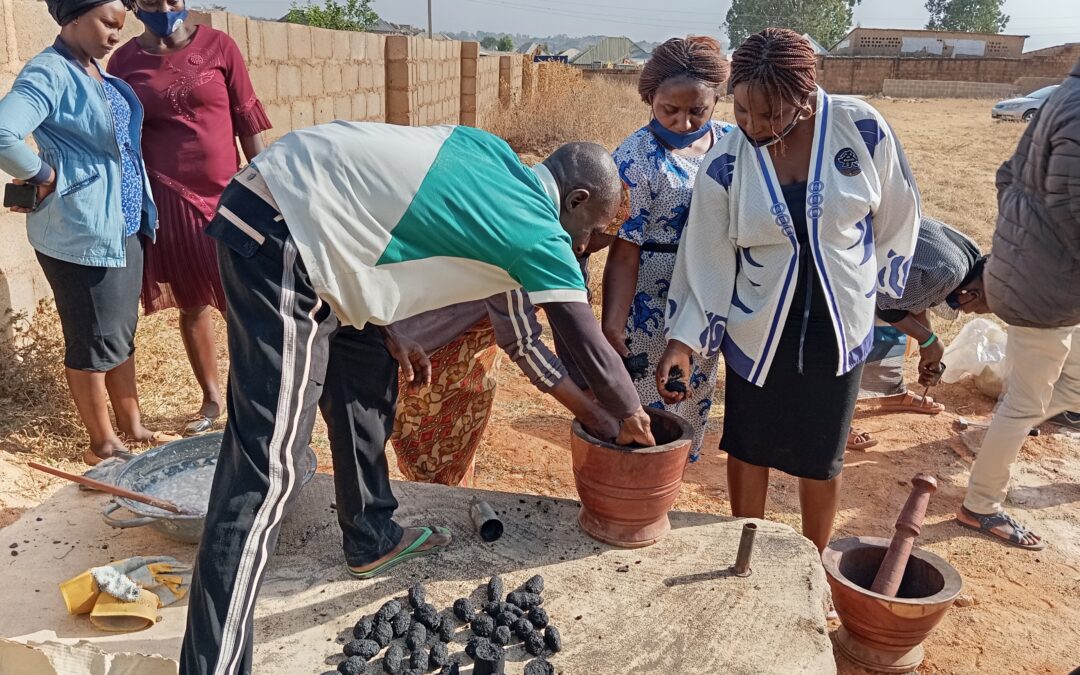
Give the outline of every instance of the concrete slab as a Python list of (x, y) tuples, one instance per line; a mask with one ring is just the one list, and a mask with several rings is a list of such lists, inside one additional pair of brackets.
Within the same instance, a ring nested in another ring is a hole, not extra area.
[[(564, 637), (565, 650), (552, 659), (560, 673), (835, 673), (823, 608), (828, 590), (814, 547), (784, 524), (760, 522), (751, 577), (738, 579), (725, 573), (735, 556), (741, 522), (709, 514), (675, 513), (672, 533), (655, 546), (634, 551), (611, 549), (584, 536), (576, 525), (577, 502), (564, 500), (409, 483), (396, 484), (402, 523), (448, 525), (456, 535), (453, 547), (443, 554), (401, 566), (383, 578), (361, 582), (348, 577), (343, 566), (330, 476), (320, 474), (302, 493), (281, 530), (279, 547), (260, 596), (255, 621), (254, 673), (274, 675), (324, 672), (341, 660), (340, 647), (355, 622), (420, 579), (427, 585), (429, 601), (443, 610), (461, 596), (480, 597), (480, 587), (492, 574), (502, 574), (510, 591), (537, 572), (546, 577), (545, 606)], [(0, 549), (17, 542), (18, 556), (3, 555), (6, 612), (0, 613), (0, 635), (22, 642), (49, 641), (74, 644), (84, 639), (103, 651), (178, 656), (186, 603), (163, 609), (160, 623), (141, 633), (115, 635), (97, 632), (85, 617), (67, 616), (56, 584), (97, 564), (135, 555), (171, 555), (190, 562), (195, 547), (172, 542), (147, 529), (112, 530), (97, 515), (107, 499), (104, 495), (80, 493), (74, 486), (65, 488), (0, 532)], [(471, 528), (466, 505), (478, 494), (503, 514), (507, 534), (496, 543), (484, 544)], [(519, 646), (509, 651), (507, 673), (520, 673), (528, 657)], [(468, 632), (459, 631), (451, 654), (461, 654)]]

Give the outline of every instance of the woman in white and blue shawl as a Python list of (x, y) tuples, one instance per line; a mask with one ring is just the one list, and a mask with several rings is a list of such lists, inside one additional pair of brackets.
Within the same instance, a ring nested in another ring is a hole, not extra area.
[(733, 55), (731, 80), (734, 90), (736, 120), (742, 132), (720, 138), (705, 159), (697, 180), (689, 220), (677, 258), (667, 309), (668, 348), (656, 374), (658, 389), (668, 402), (680, 401), (684, 394), (670, 391), (673, 366), (689, 373), (691, 358), (723, 353), (726, 365), (724, 431), (720, 448), (728, 453), (728, 478), (733, 514), (738, 517), (764, 517), (770, 467), (799, 478), (803, 533), (822, 550), (829, 540), (839, 499), (843, 455), (858, 392), (862, 366), (873, 343), (875, 300), (878, 293), (902, 297), (920, 223), (919, 194), (897, 139), (881, 114), (862, 100), (830, 96), (815, 83), (815, 53), (804, 39), (790, 30), (770, 28), (750, 37)]

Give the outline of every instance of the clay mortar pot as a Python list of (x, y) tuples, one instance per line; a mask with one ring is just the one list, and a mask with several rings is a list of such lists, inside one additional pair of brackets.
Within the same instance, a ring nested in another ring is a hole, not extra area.
[(637, 548), (653, 544), (670, 530), (668, 514), (680, 491), (685, 467), (692, 444), (693, 432), (688, 422), (676, 415), (662, 410), (646, 409), (657, 445), (643, 448), (632, 448), (610, 444), (593, 437), (575, 420), (573, 424), (571, 442), (575, 483), (582, 506), (579, 516), (579, 524), (588, 535), (607, 544), (624, 548)]
[(935, 554), (917, 548), (912, 551), (896, 598), (880, 595), (869, 590), (890, 543), (889, 539), (873, 537), (850, 537), (831, 542), (823, 553), (822, 560), (833, 595), (833, 602), (842, 624), (837, 634), (837, 645), (844, 654), (856, 664), (871, 671), (891, 673), (910, 673), (918, 667), (924, 656), (922, 642), (941, 620), (962, 589), (962, 578), (951, 565)]

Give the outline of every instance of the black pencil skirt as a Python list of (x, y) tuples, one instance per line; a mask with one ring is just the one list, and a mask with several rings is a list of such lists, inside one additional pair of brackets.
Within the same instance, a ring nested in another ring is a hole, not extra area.
[(143, 238), (137, 234), (126, 238), (126, 266), (119, 268), (93, 267), (60, 260), (37, 252), (37, 257), (53, 293), (63, 332), (65, 344), (64, 366), (73, 370), (107, 372), (127, 361), (135, 352), (134, 338), (137, 325), (143, 266)]
[[(764, 386), (758, 387), (748, 382), (730, 368), (726, 367), (724, 428), (720, 448), (731, 456), (747, 463), (776, 469), (797, 477), (818, 480), (832, 479), (841, 473), (848, 434), (860, 388), (862, 365), (841, 376), (836, 375), (840, 352), (824, 295), (811, 275), (803, 275)], [(807, 301), (811, 304), (809, 313), (804, 311)]]

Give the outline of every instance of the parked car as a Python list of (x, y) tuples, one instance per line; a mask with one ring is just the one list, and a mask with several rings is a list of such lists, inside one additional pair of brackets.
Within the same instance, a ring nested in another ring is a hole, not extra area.
[(1052, 85), (1037, 90), (1025, 96), (1001, 101), (994, 105), (991, 116), (995, 119), (1002, 119), (1030, 121), (1046, 100), (1060, 85)]

